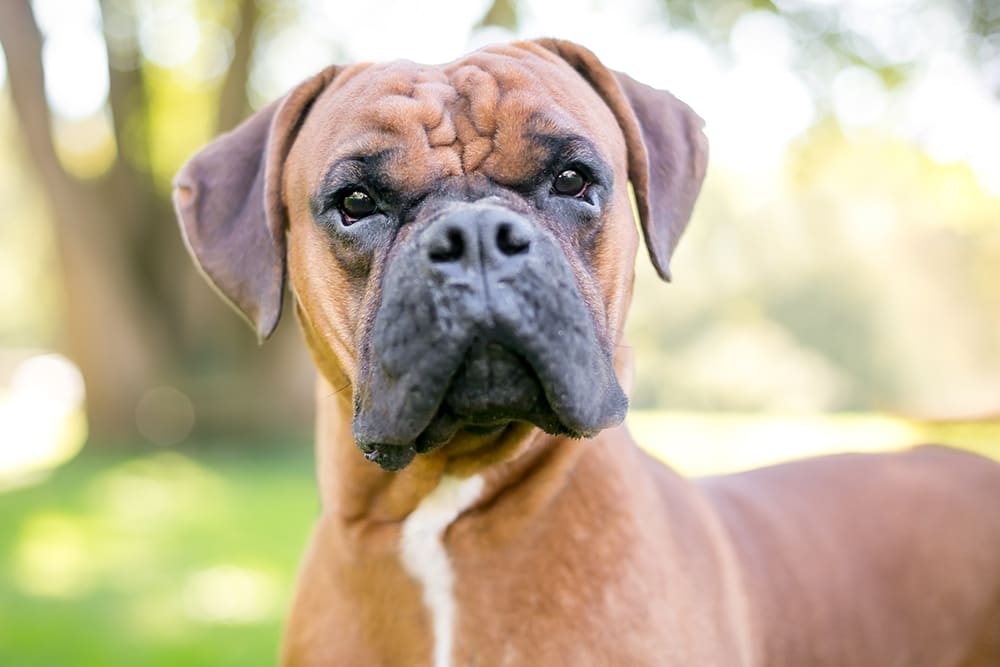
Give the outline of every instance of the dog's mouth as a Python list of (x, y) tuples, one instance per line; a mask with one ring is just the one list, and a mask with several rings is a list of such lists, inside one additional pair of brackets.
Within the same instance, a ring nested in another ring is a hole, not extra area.
[(520, 356), (507, 347), (497, 343), (475, 340), (457, 370), (445, 395), (441, 409), (457, 416), (468, 425), (482, 427), (501, 424), (516, 418), (522, 418), (541, 408), (551, 411), (546, 400), (539, 378), (529, 364)]
[(551, 432), (571, 432), (571, 427), (561, 423), (548, 401), (542, 381), (527, 360), (508, 346), (478, 338), (473, 341), (444, 391), (441, 403), (427, 427), (416, 439), (415, 448), (417, 453), (427, 452), (446, 442), (458, 431), (464, 429), (476, 435), (486, 434), (502, 429), (512, 421), (529, 421)]
[(611, 358), (604, 355), (595, 341), (574, 340), (567, 332), (575, 330), (579, 337), (591, 328), (566, 326), (565, 336), (549, 335), (520, 336), (507, 327), (502, 335), (483, 337), (469, 333), (464, 344), (450, 337), (420, 346), (418, 354), (404, 356), (406, 366), (395, 366), (392, 354), (379, 357), (374, 364), (377, 369), (355, 395), (354, 437), (366, 458), (388, 471), (397, 471), (407, 466), (417, 454), (427, 453), (448, 442), (460, 431), (481, 435), (500, 430), (515, 421), (528, 422), (550, 434), (587, 438), (623, 419), (628, 402), (615, 378)]
[[(367, 458), (388, 470), (398, 470), (406, 466), (415, 455), (432, 451), (450, 440), (461, 431), (477, 436), (491, 435), (502, 430), (515, 421), (529, 422), (549, 433), (580, 437), (589, 434), (589, 429), (576, 424), (564, 422), (553, 408), (546, 391), (554, 391), (552, 383), (543, 381), (530, 362), (511, 346), (476, 336), (458, 362), (450, 379), (437, 390), (439, 401), (427, 424), (410, 443), (390, 442), (358, 442)], [(431, 387), (424, 386), (423, 392), (434, 391)]]

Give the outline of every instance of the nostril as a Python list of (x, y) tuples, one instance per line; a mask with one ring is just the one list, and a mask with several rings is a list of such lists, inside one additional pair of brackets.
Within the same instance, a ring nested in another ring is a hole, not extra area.
[(434, 262), (454, 262), (460, 260), (465, 253), (465, 241), (460, 230), (452, 228), (430, 248), (429, 255), (430, 260)]
[(530, 241), (522, 236), (518, 235), (512, 224), (508, 223), (503, 223), (498, 226), (496, 241), (498, 249), (504, 254), (510, 256), (520, 254), (528, 250), (530, 245)]

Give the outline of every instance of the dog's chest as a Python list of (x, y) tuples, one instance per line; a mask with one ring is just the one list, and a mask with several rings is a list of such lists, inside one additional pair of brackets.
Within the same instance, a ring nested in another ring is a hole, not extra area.
[(434, 648), (433, 667), (451, 667), (457, 609), (454, 593), (454, 574), (443, 540), (444, 534), (450, 524), (480, 496), (484, 480), (478, 476), (461, 479), (445, 476), (433, 492), (424, 498), (404, 523), (400, 548), (403, 567), (421, 586), (423, 600), (431, 621)]

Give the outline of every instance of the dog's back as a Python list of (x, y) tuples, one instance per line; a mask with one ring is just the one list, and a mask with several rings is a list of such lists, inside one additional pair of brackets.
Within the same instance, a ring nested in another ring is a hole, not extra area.
[(924, 446), (902, 453), (868, 455), (848, 454), (806, 460), (733, 475), (705, 479), (701, 483), (731, 533), (749, 595), (752, 619), (760, 625), (760, 664), (799, 666), (874, 664), (903, 667), (1000, 665), (1000, 465), (976, 455), (939, 446)]

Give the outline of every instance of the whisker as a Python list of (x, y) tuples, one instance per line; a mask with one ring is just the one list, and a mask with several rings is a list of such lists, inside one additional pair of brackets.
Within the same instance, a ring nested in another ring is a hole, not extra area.
[(351, 386), (350, 380), (340, 387), (336, 389), (330, 393), (324, 396), (323, 399), (324, 400), (335, 397), (342, 392)]

